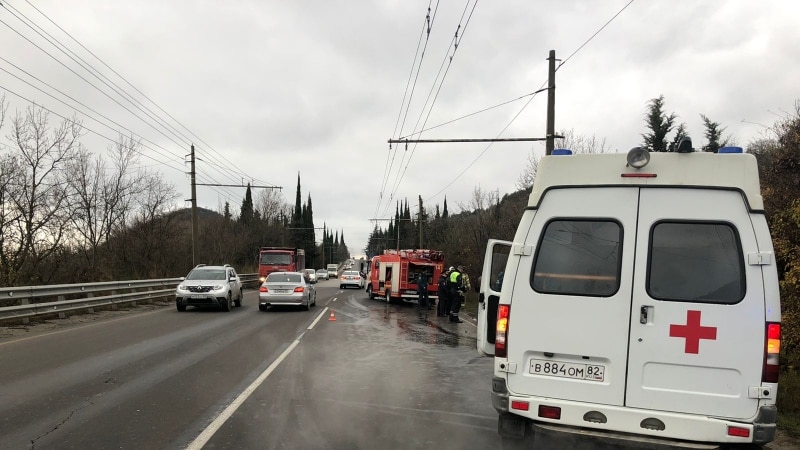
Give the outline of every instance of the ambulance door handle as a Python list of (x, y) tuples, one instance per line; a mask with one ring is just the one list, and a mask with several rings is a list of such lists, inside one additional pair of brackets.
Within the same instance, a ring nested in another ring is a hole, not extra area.
[(646, 324), (652, 321), (652, 311), (653, 307), (651, 306), (641, 306), (640, 309), (640, 323), (642, 324)]

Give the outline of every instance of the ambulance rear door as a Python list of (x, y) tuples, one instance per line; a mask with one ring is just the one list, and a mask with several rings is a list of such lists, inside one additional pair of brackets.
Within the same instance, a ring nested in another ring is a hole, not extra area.
[(758, 255), (759, 251), (748, 209), (741, 193), (735, 190), (663, 188), (640, 189), (637, 242), (630, 329), (630, 345), (625, 406), (654, 410), (688, 413), (738, 419), (751, 419), (757, 412), (765, 345), (765, 299), (761, 266), (749, 263), (749, 255)]

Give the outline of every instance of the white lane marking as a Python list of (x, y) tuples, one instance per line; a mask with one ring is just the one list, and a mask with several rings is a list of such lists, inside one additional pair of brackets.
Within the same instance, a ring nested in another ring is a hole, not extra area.
[(328, 300), (325, 304), (326, 305), (330, 304), (331, 301), (336, 301), (337, 299), (338, 298), (334, 297), (333, 298)]
[(328, 309), (326, 306), (317, 317), (309, 326), (307, 329), (308, 330), (312, 330), (314, 326), (315, 326), (328, 310)]
[(215, 433), (265, 380), (292, 351), (299, 343), (302, 336), (299, 336), (291, 345), (257, 378), (227, 407), (223, 410), (221, 414), (214, 419), (209, 426), (204, 429), (197, 438), (186, 447), (187, 450), (198, 450), (202, 449)]

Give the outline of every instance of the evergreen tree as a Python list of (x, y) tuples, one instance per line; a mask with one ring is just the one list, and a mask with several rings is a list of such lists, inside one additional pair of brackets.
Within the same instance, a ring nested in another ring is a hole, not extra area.
[(447, 204), (446, 196), (445, 196), (443, 204), (442, 218), (445, 219), (449, 217), (448, 209)]
[(252, 223), (254, 216), (254, 212), (252, 196), (250, 183), (248, 183), (244, 199), (242, 203), (240, 215), (239, 222), (246, 225)]
[(292, 218), (291, 221), (291, 229), (290, 237), (291, 246), (297, 248), (304, 248), (302, 240), (302, 232), (303, 214), (301, 200), (301, 191), (300, 176), (298, 171), (296, 194), (296, 200)]
[(664, 98), (661, 94), (659, 97), (652, 99), (648, 102), (648, 111), (645, 120), (648, 132), (642, 135), (644, 140), (643, 147), (649, 151), (654, 152), (663, 152), (668, 151), (666, 137), (673, 128), (676, 117), (674, 113), (667, 115), (664, 111)]
[(707, 143), (702, 148), (702, 152), (712, 152), (716, 153), (721, 147), (725, 147), (728, 144), (729, 138), (722, 139), (722, 135), (726, 128), (727, 127), (721, 127), (720, 123), (711, 121), (707, 116), (700, 114), (705, 128), (705, 136)]
[(230, 206), (229, 202), (226, 201), (224, 206), (223, 215), (224, 219), (227, 221), (231, 219), (232, 217), (232, 215), (230, 211)]

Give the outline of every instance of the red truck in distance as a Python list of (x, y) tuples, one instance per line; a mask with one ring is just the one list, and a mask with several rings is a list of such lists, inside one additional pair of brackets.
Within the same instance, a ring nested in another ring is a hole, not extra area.
[(280, 247), (262, 247), (259, 253), (258, 266), (259, 280), (262, 284), (267, 276), (274, 272), (299, 272), (305, 269), (305, 250), (303, 249)]

